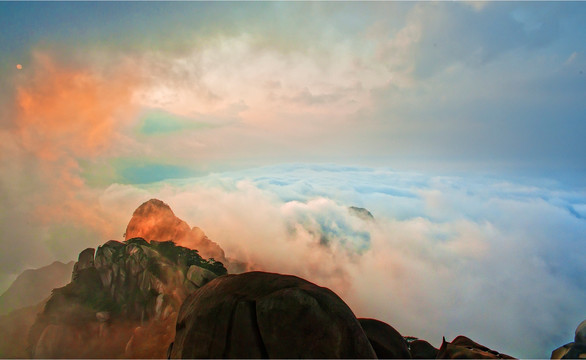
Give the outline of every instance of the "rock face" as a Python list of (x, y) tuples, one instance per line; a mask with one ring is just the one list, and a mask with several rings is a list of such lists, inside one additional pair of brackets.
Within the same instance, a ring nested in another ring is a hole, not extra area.
[(38, 269), (25, 270), (0, 297), (0, 315), (6, 314), (16, 309), (32, 306), (37, 304), (48, 297), (51, 293), (52, 289), (66, 285), (70, 281), (72, 269), (74, 265), (73, 261), (66, 264), (57, 261), (49, 265)]
[(177, 319), (176, 338), (169, 350), (170, 358), (375, 358), (375, 353), (357, 319), (345, 303), (333, 292), (297, 277), (263, 272), (251, 272), (238, 275), (228, 275), (213, 280), (189, 296), (182, 306)]
[(412, 359), (436, 359), (438, 352), (438, 350), (425, 340), (418, 339), (409, 343), (409, 348), (411, 355)]
[(436, 358), (441, 359), (515, 359), (508, 355), (502, 354), (487, 347), (477, 343), (470, 339), (464, 336), (457, 336), (450, 344), (443, 339), (442, 344), (439, 350)]
[[(78, 358), (97, 357), (102, 358), (125, 357), (163, 357), (174, 336), (174, 325), (178, 309), (187, 296), (212, 278), (226, 274), (226, 270), (221, 263), (203, 259), (197, 251), (177, 246), (172, 242), (148, 242), (141, 238), (133, 238), (123, 243), (112, 240), (95, 249), (86, 249), (79, 254), (79, 261), (75, 264), (71, 283), (55, 290), (32, 327), (29, 336), (31, 356), (38, 358), (56, 358), (71, 357)], [(191, 276), (196, 282), (187, 277), (191, 270)]]
[(583, 320), (578, 326), (575, 332), (575, 338), (574, 343), (579, 344), (586, 345), (586, 320)]
[(204, 258), (212, 258), (221, 262), (226, 263), (225, 253), (218, 244), (210, 240), (199, 227), (190, 228), (186, 222), (176, 217), (170, 207), (165, 203), (157, 199), (151, 199), (138, 207), (135, 211), (130, 221), (127, 226), (125, 234), (125, 240), (137, 237), (143, 238), (149, 242), (152, 240), (161, 241), (173, 240), (178, 245), (192, 249), (197, 249)]
[(372, 346), (378, 358), (393, 359), (410, 359), (411, 357), (407, 342), (399, 332), (386, 323), (375, 319), (361, 318), (360, 317), (359, 322)]
[(551, 359), (569, 359), (586, 358), (586, 320), (585, 320), (579, 324), (575, 332), (575, 337), (574, 342), (569, 343), (557, 349), (552, 352)]

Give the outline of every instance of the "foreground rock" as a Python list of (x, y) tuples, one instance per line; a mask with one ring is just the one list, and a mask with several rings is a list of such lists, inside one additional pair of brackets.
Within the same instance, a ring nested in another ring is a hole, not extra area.
[(359, 322), (372, 346), (378, 358), (383, 359), (410, 359), (411, 356), (407, 342), (399, 332), (386, 323), (375, 319), (361, 318), (360, 317)]
[(148, 242), (140, 238), (134, 238), (123, 243), (111, 240), (96, 249), (87, 249), (81, 252), (73, 271), (71, 283), (55, 290), (29, 332), (30, 356), (38, 358), (153, 358), (165, 357), (167, 348), (174, 338), (174, 326), (179, 308), (188, 295), (213, 278), (226, 274), (226, 270), (221, 263), (203, 259), (197, 251), (177, 246), (172, 242)]
[(170, 358), (376, 358), (375, 353), (359, 323), (350, 309), (338, 296), (328, 289), (316, 285), (297, 277), (263, 272), (251, 272), (243, 274), (223, 276), (212, 281), (188, 297), (182, 306), (177, 319), (176, 338), (169, 350)]
[(574, 342), (569, 343), (557, 349), (552, 352), (551, 359), (571, 359), (586, 358), (586, 319), (583, 322), (579, 324), (575, 332)]
[(411, 355), (412, 359), (435, 359), (438, 353), (438, 349), (434, 348), (429, 342), (420, 339), (416, 339), (409, 343), (409, 348)]
[(477, 343), (470, 339), (464, 336), (459, 336), (449, 343), (444, 339), (436, 357), (438, 359), (515, 359), (508, 355), (502, 354), (487, 347)]

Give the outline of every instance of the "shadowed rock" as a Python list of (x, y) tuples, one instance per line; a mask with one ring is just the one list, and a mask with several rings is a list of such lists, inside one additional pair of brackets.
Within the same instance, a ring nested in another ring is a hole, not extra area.
[(412, 359), (435, 359), (438, 354), (438, 349), (434, 347), (428, 342), (424, 340), (418, 339), (409, 343), (409, 347)]
[(329, 289), (318, 286), (298, 277), (264, 272), (250, 272), (238, 275), (226, 275), (213, 280), (189, 296), (181, 307), (177, 321), (175, 340), (169, 351), (170, 358), (375, 358), (375, 353), (357, 319), (345, 303)]
[(173, 339), (177, 313), (184, 299), (204, 283), (218, 276), (226, 274), (226, 270), (221, 263), (201, 258), (197, 251), (178, 246), (171, 242), (146, 241), (140, 238), (133, 238), (125, 242), (109, 241), (96, 249), (86, 249), (79, 256), (71, 283), (55, 290), (29, 331), (30, 356), (37, 358), (86, 358), (90, 357), (105, 358), (163, 358)]
[(571, 359), (586, 358), (586, 320), (579, 324), (575, 332), (575, 337), (574, 342), (569, 343), (556, 349), (552, 352), (551, 359)]
[(586, 345), (586, 320), (583, 320), (578, 326), (575, 332), (575, 338), (574, 343), (579, 344)]
[(81, 271), (90, 268), (94, 268), (94, 262), (95, 248), (87, 248), (80, 253), (78, 257), (78, 261), (74, 265), (72, 276), (72, 280), (75, 280)]
[(410, 359), (411, 357), (407, 342), (400, 333), (388, 324), (375, 319), (361, 318), (360, 317), (359, 322), (372, 346), (378, 358), (399, 359)]
[(464, 336), (458, 336), (450, 343), (446, 342), (444, 337), (442, 344), (439, 350), (436, 358), (439, 359), (515, 359), (508, 355), (502, 354), (487, 347), (477, 343), (470, 339)]

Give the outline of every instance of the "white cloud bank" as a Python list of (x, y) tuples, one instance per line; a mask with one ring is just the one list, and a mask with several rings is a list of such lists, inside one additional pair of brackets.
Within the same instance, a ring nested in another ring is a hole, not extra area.
[[(571, 340), (574, 327), (586, 317), (583, 301), (586, 295), (586, 284), (582, 275), (586, 269), (586, 260), (579, 247), (586, 232), (586, 223), (580, 213), (586, 203), (586, 193), (560, 190), (552, 184), (533, 186), (492, 179), (453, 177), (432, 177), (377, 169), (301, 165), (270, 167), (157, 184), (140, 189), (134, 186), (112, 185), (102, 196), (102, 205), (111, 209), (126, 208), (155, 196), (169, 203), (177, 215), (192, 225), (200, 226), (210, 238), (219, 243), (230, 257), (246, 261), (255, 269), (295, 274), (332, 289), (345, 299), (358, 316), (379, 318), (393, 325), (403, 334), (422, 337), (439, 347), (442, 335), (450, 339), (461, 333), (500, 351), (522, 357), (547, 357), (554, 348)], [(368, 222), (349, 213), (347, 206), (362, 206), (373, 212), (376, 222)]]

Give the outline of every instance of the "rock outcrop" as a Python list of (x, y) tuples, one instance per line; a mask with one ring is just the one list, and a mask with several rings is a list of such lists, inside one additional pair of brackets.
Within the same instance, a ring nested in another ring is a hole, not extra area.
[(410, 359), (411, 356), (407, 342), (400, 333), (388, 324), (375, 319), (363, 318), (358, 318), (359, 322), (372, 346), (378, 358), (383, 359)]
[(575, 332), (574, 342), (569, 343), (557, 349), (552, 352), (551, 359), (571, 359), (586, 358), (586, 320), (583, 320), (578, 326)]
[(438, 354), (438, 349), (434, 347), (428, 342), (420, 339), (417, 339), (409, 342), (409, 348), (411, 355), (412, 359), (435, 359)]
[(228, 275), (213, 280), (189, 296), (181, 307), (177, 321), (175, 341), (169, 349), (170, 358), (376, 358), (375, 353), (359, 323), (350, 309), (338, 296), (328, 289), (316, 285), (297, 277), (263, 272), (251, 272), (238, 275)]
[(31, 356), (39, 358), (58, 358), (71, 357), (78, 358), (97, 357), (101, 358), (130, 357), (163, 357), (174, 336), (174, 326), (177, 313), (185, 297), (213, 278), (227, 273), (221, 262), (203, 259), (197, 251), (178, 246), (171, 242), (146, 241), (141, 238), (133, 238), (123, 243), (111, 240), (94, 250), (89, 248), (81, 252), (73, 271), (71, 283), (55, 290), (31, 329), (29, 335)]
[(151, 199), (141, 205), (135, 210), (131, 219), (127, 226), (125, 234), (125, 240), (137, 237), (143, 238), (149, 242), (152, 240), (161, 241), (173, 240), (177, 245), (193, 249), (197, 249), (202, 256), (206, 258), (212, 258), (221, 262), (226, 263), (225, 253), (218, 244), (210, 240), (200, 228), (196, 227), (190, 228), (186, 222), (178, 218), (167, 204), (160, 200), (156, 199)]
[(444, 337), (441, 346), (436, 357), (438, 359), (515, 359), (508, 355), (502, 354), (485, 346), (481, 345), (466, 337), (459, 335), (450, 343), (446, 342)]

